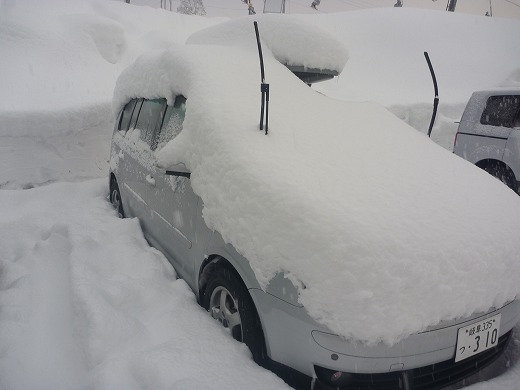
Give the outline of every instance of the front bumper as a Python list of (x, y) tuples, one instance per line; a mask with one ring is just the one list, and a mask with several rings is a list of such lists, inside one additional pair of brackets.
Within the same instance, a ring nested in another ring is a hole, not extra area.
[[(499, 336), (501, 341), (500, 347), (496, 347), (474, 356), (476, 360), (469, 358), (460, 362), (480, 366), (499, 355), (507, 343), (510, 332), (520, 319), (520, 301), (515, 300), (498, 309), (493, 309), (485, 313), (479, 313), (464, 319), (442, 323), (423, 332), (412, 335), (393, 346), (381, 344), (370, 346), (359, 342), (349, 341), (329, 333), (308, 316), (304, 308), (292, 305), (260, 290), (250, 289), (251, 294), (259, 312), (265, 335), (268, 353), (271, 359), (311, 377), (331, 377), (334, 373), (366, 374), (372, 378), (380, 374), (395, 378), (402, 383), (404, 373), (419, 383), (419, 372), (426, 372), (432, 376), (432, 366), (446, 365), (449, 369), (455, 365), (454, 360), (458, 329), (500, 313), (501, 319)], [(475, 371), (462, 370), (462, 376), (449, 374), (452, 378), (466, 377)], [(490, 350), (490, 359), (479, 360)]]
[(488, 366), (498, 358), (506, 348), (512, 336), (512, 330), (499, 338), (497, 346), (462, 361), (455, 363), (453, 359), (409, 370), (370, 374), (355, 374), (330, 370), (315, 365), (316, 375), (319, 381), (326, 386), (335, 389), (353, 389), (388, 390), (392, 389), (415, 390), (437, 390), (456, 383), (472, 375)]

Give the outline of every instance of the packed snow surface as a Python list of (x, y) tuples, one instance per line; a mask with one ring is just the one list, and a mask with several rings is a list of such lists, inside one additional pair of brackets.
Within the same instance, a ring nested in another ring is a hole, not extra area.
[(196, 304), (194, 295), (184, 281), (177, 280), (174, 270), (161, 253), (149, 247), (136, 219), (119, 219), (106, 197), (107, 185), (105, 178), (83, 183), (64, 183), (23, 191), (0, 191), (0, 234), (2, 238), (0, 249), (0, 346), (0, 389), (47, 389), (51, 390), (98, 389), (286, 389), (286, 385), (273, 374), (258, 367), (251, 358), (247, 347), (233, 340), (221, 326)]
[[(520, 218), (520, 206), (517, 195), (484, 172), (439, 147), (375, 103), (350, 103), (333, 100), (310, 89), (269, 55), (265, 59), (271, 85), (269, 135), (258, 130), (259, 94), (255, 51), (212, 46), (174, 46), (166, 52), (143, 55), (118, 78), (114, 99), (116, 112), (133, 97), (172, 97), (180, 93), (188, 99), (183, 132), (157, 153), (159, 165), (165, 168), (182, 162), (192, 171), (191, 182), (194, 190), (204, 201), (203, 215), (206, 223), (249, 260), (261, 285), (265, 287), (277, 271), (306, 285), (298, 297), (311, 316), (337, 334), (374, 343), (381, 341), (391, 344), (439, 322), (500, 306), (520, 294), (519, 231), (515, 228)], [(474, 223), (477, 216), (487, 223)]]
[[(251, 362), (248, 351), (227, 336), (198, 306), (183, 281), (174, 281), (174, 273), (160, 254), (146, 244), (135, 220), (118, 220), (104, 199), (109, 189), (105, 178), (100, 183), (54, 184), (38, 189), (23, 191), (0, 191), (0, 270), (0, 388), (24, 389), (53, 389), (96, 388), (101, 389), (286, 388), (282, 383)], [(154, 8), (133, 6), (137, 2), (159, 7), (158, 0), (132, 0), (132, 4), (103, 0), (2, 0), (0, 10), (0, 188), (34, 187), (51, 181), (78, 180), (93, 177), (106, 177), (113, 118), (110, 105), (117, 76), (142, 53), (185, 42), (193, 33), (228, 20), (187, 16)], [(420, 132), (425, 132), (430, 120), (433, 90), (422, 52), (428, 49), (439, 80), (441, 104), (432, 139), (450, 150), (455, 130), (467, 99), (474, 90), (520, 83), (519, 21), (413, 9), (409, 5), (445, 10), (445, 3), (420, 0), (407, 0), (404, 8), (380, 10), (373, 9), (333, 14), (334, 6), (359, 8), (360, 2), (324, 1), (318, 14), (304, 0), (289, 2), (288, 13), (314, 13), (297, 18), (326, 30), (348, 48), (350, 57), (340, 78), (312, 86), (323, 93), (342, 100), (379, 101)], [(518, 326), (509, 352), (499, 364), (507, 372), (496, 379), (470, 387), (481, 390), (517, 390), (520, 377)], [(209, 16), (244, 16), (246, 7), (237, 0), (213, 0), (205, 3)], [(474, 243), (482, 247), (489, 241), (486, 253), (497, 251), (496, 261), (507, 247), (517, 250), (516, 243), (493, 243), (490, 237), (460, 243), (460, 248), (472, 252)], [(475, 231), (501, 218), (488, 209), (474, 209)], [(479, 6), (475, 13), (482, 15), (489, 5), (487, 0), (459, 0), (457, 11)], [(496, 16), (511, 15), (518, 7), (505, 0), (492, 2)], [(460, 234), (448, 219), (445, 227), (456, 236), (436, 232), (431, 239), (446, 239), (451, 246)], [(417, 283), (435, 284), (439, 269), (426, 267)], [(448, 213), (424, 209), (423, 219), (434, 223)], [(485, 278), (490, 264), (473, 263), (484, 272), (475, 280), (484, 287), (491, 283)], [(492, 186), (486, 189), (490, 208), (502, 207)], [(401, 211), (406, 205), (392, 197), (386, 216), (391, 221), (394, 208)], [(258, 62), (251, 64), (256, 92), (254, 100), (259, 102)], [(389, 149), (404, 139), (385, 137)], [(408, 187), (416, 187), (404, 174), (398, 181)], [(240, 114), (242, 102), (237, 102), (228, 115)], [(281, 136), (274, 125), (268, 142)], [(307, 182), (324, 180), (322, 173), (307, 178)], [(273, 100), (282, 99), (272, 82)], [(408, 174), (414, 164), (402, 158)], [(372, 152), (372, 144), (360, 146), (361, 151)], [(266, 142), (267, 137), (259, 134), (254, 142)], [(423, 241), (432, 234), (431, 228), (425, 228)], [(393, 300), (402, 299), (400, 291), (393, 291)], [(465, 299), (452, 294), (446, 302)], [(424, 306), (434, 299), (427, 292)], [(420, 244), (409, 240), (412, 251)], [(328, 121), (325, 115), (316, 132)], [(406, 267), (395, 280), (409, 273)], [(304, 110), (299, 106), (293, 110), (297, 115)], [(372, 268), (367, 271), (374, 278), (378, 277)], [(320, 111), (313, 107), (312, 111), (319, 118)], [(260, 26), (262, 36), (268, 33)]]

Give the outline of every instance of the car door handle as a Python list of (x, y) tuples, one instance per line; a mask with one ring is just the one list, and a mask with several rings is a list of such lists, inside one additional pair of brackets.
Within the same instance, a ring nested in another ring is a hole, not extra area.
[(146, 176), (146, 179), (145, 177), (147, 183), (152, 186), (155, 187), (156, 183), (154, 178), (150, 174)]

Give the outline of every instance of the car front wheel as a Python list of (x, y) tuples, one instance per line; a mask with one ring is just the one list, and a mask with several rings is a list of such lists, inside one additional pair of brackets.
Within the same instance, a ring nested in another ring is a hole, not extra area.
[(217, 266), (210, 275), (204, 294), (203, 305), (205, 309), (209, 311), (210, 315), (225, 327), (229, 329), (232, 337), (241, 342), (244, 342), (250, 349), (254, 359), (257, 363), (261, 364), (266, 361), (266, 354), (264, 337), (259, 317), (253, 302), (245, 286), (236, 273), (226, 266)]

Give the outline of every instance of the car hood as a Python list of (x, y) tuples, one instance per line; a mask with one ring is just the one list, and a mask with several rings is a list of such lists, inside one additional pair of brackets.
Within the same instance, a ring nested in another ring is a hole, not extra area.
[(252, 49), (189, 45), (141, 57), (119, 77), (114, 97), (114, 107), (116, 112), (132, 97), (167, 97), (170, 102), (177, 93), (187, 96), (187, 114), (181, 134), (156, 153), (162, 167), (182, 162), (190, 169), (193, 189), (204, 201), (203, 216), (209, 228), (219, 231), (226, 242), (247, 258), (261, 286), (265, 287), (274, 275), (281, 272), (301, 286), (298, 299), (314, 319), (342, 337), (391, 344), (440, 322), (501, 306), (518, 295), (520, 288), (520, 228), (520, 204), (518, 196), (493, 178), (434, 143), (376, 103), (353, 103), (334, 100), (317, 93), (298, 80), (270, 54), (265, 54), (266, 79), (271, 85), (268, 136), (259, 130), (260, 96), (258, 56), (255, 45)]

